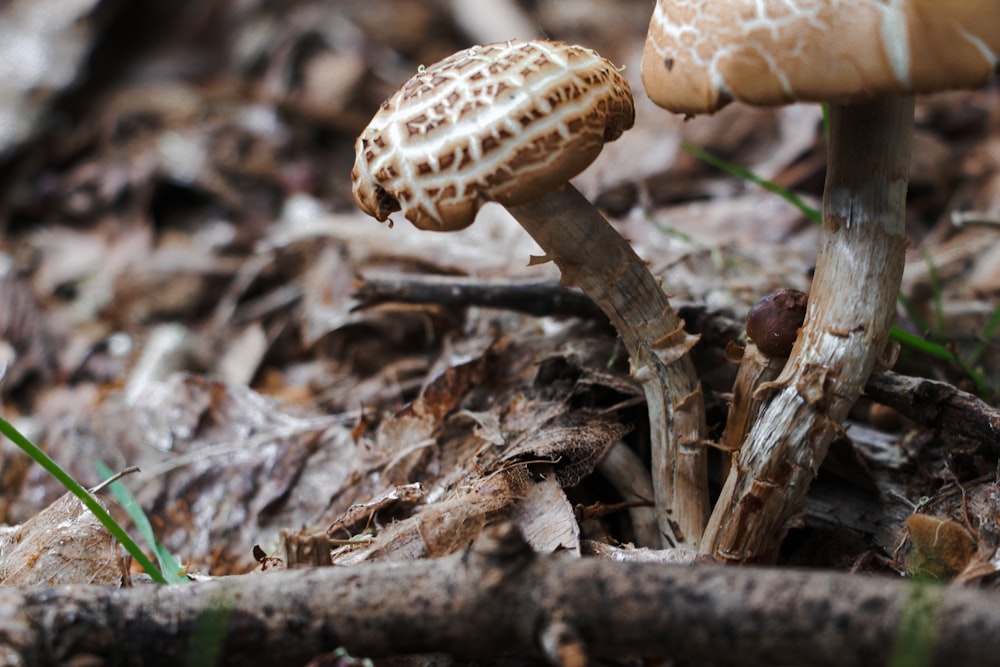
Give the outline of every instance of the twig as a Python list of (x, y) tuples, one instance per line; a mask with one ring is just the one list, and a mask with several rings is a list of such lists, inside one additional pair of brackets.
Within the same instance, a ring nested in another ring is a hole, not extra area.
[(359, 301), (358, 310), (389, 302), (419, 304), (434, 304), (465, 307), (472, 306), (502, 309), (538, 316), (573, 316), (591, 319), (607, 319), (594, 302), (578, 290), (568, 288), (552, 280), (501, 281), (452, 276), (401, 274), (362, 276), (355, 284), (354, 298)]
[(889, 372), (872, 375), (865, 388), (865, 393), (874, 400), (896, 410), (908, 418), (930, 428), (990, 445), (995, 453), (1000, 453), (1000, 411), (971, 394), (960, 390), (946, 383)]
[[(599, 656), (661, 658), (701, 664), (864, 665), (889, 663), (898, 637), (934, 642), (924, 665), (988, 665), (1000, 654), (1000, 623), (995, 592), (828, 572), (708, 566), (679, 566), (531, 554), (514, 530), (501, 526), (468, 551), (447, 558), (241, 576), (182, 586), (145, 586), (129, 590), (89, 587), (0, 589), (0, 662), (6, 665), (53, 665), (87, 661), (107, 665), (142, 664), (148, 666), (186, 664), (196, 646), (217, 654), (221, 665), (302, 664), (314, 656), (341, 648), (357, 656), (377, 658), (438, 651), (476, 660), (500, 656), (541, 658), (553, 634), (576, 637), (573, 664)], [(553, 649), (545, 657), (558, 664), (563, 652)]]
[[(600, 309), (581, 291), (567, 287), (555, 280), (521, 280), (483, 279), (458, 276), (398, 274), (364, 275), (356, 281), (353, 297), (359, 302), (355, 309), (371, 308), (386, 303), (431, 304), (465, 307), (497, 308), (537, 316), (575, 317), (602, 320), (607, 319)], [(723, 345), (741, 335), (743, 324), (721, 312), (710, 310), (701, 305), (681, 300), (671, 300), (689, 332), (701, 334), (703, 343)]]

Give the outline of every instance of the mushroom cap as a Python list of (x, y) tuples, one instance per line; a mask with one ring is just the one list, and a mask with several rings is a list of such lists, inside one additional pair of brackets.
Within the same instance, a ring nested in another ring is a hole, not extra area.
[(776, 358), (788, 358), (796, 340), (799, 329), (802, 325), (806, 316), (808, 296), (799, 290), (787, 288), (780, 288), (770, 292), (759, 299), (749, 310), (746, 322), (747, 337), (756, 344), (759, 350), (768, 356)]
[(653, 102), (677, 113), (696, 114), (714, 112), (733, 100), (764, 106), (801, 101), (847, 103), (887, 95), (923, 93), (982, 85), (993, 73), (1000, 54), (1000, 2), (991, 0), (658, 0), (650, 25), (643, 57), (642, 80)]
[(564, 185), (593, 161), (607, 142), (615, 139), (634, 124), (634, 105), (629, 86), (613, 64), (588, 48), (549, 41), (512, 41), (468, 48), (418, 72), (384, 103), (356, 142), (356, 159), (352, 172), (353, 194), (360, 209), (382, 221), (399, 209), (417, 228), (450, 231), (469, 226), (483, 202), (494, 201), (509, 206), (524, 204)]

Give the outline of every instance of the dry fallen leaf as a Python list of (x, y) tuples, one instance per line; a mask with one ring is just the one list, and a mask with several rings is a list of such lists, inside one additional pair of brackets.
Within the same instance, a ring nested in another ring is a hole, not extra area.
[(12, 527), (0, 535), (0, 582), (4, 585), (48, 585), (85, 584), (122, 585), (123, 580), (128, 581), (128, 574), (123, 555), (116, 540), (81, 501), (70, 493), (66, 493), (31, 519), (19, 526)]
[(968, 532), (962, 525), (948, 518), (915, 513), (906, 520), (912, 547), (908, 568), (911, 573), (949, 581), (967, 566), (975, 552), (976, 546)]

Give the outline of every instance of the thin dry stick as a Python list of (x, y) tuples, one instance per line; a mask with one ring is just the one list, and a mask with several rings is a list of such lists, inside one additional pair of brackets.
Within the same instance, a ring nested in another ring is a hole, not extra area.
[(595, 468), (616, 490), (626, 503), (636, 503), (628, 510), (633, 529), (635, 546), (655, 549), (660, 547), (660, 535), (656, 521), (656, 513), (652, 506), (653, 490), (648, 470), (640, 457), (623, 442), (618, 440), (608, 451)]
[(892, 372), (884, 372), (872, 376), (865, 388), (866, 395), (877, 401), (895, 409), (907, 417), (925, 426), (990, 445), (995, 453), (1000, 453), (1000, 411), (975, 396), (946, 383), (922, 378), (911, 377)]
[(368, 308), (387, 302), (429, 304), (439, 304), (449, 306), (475, 306), (489, 308), (505, 309), (537, 316), (574, 316), (588, 318), (598, 318), (604, 315), (593, 301), (581, 292), (564, 286), (553, 280), (506, 280), (447, 275), (387, 273), (383, 275), (372, 275), (367, 273), (356, 282), (352, 297), (359, 302), (358, 308)]

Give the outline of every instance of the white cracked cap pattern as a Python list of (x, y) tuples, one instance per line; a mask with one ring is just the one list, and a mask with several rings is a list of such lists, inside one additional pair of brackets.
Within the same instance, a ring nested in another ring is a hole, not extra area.
[(513, 41), (465, 49), (419, 72), (384, 103), (356, 142), (356, 159), (352, 173), (354, 198), (361, 209), (382, 221), (398, 209), (418, 228), (448, 231), (468, 227), (482, 203), (493, 201), (510, 206), (523, 204), (560, 187), (596, 159), (606, 141), (614, 140), (634, 123), (634, 105), (629, 87), (614, 65), (588, 48), (549, 41)]
[(653, 102), (678, 113), (694, 114), (715, 111), (733, 100), (758, 105), (775, 105), (798, 101), (852, 102), (884, 95), (923, 93), (982, 85), (992, 74), (1000, 57), (1000, 0), (658, 0), (650, 25), (643, 58), (643, 83)]

